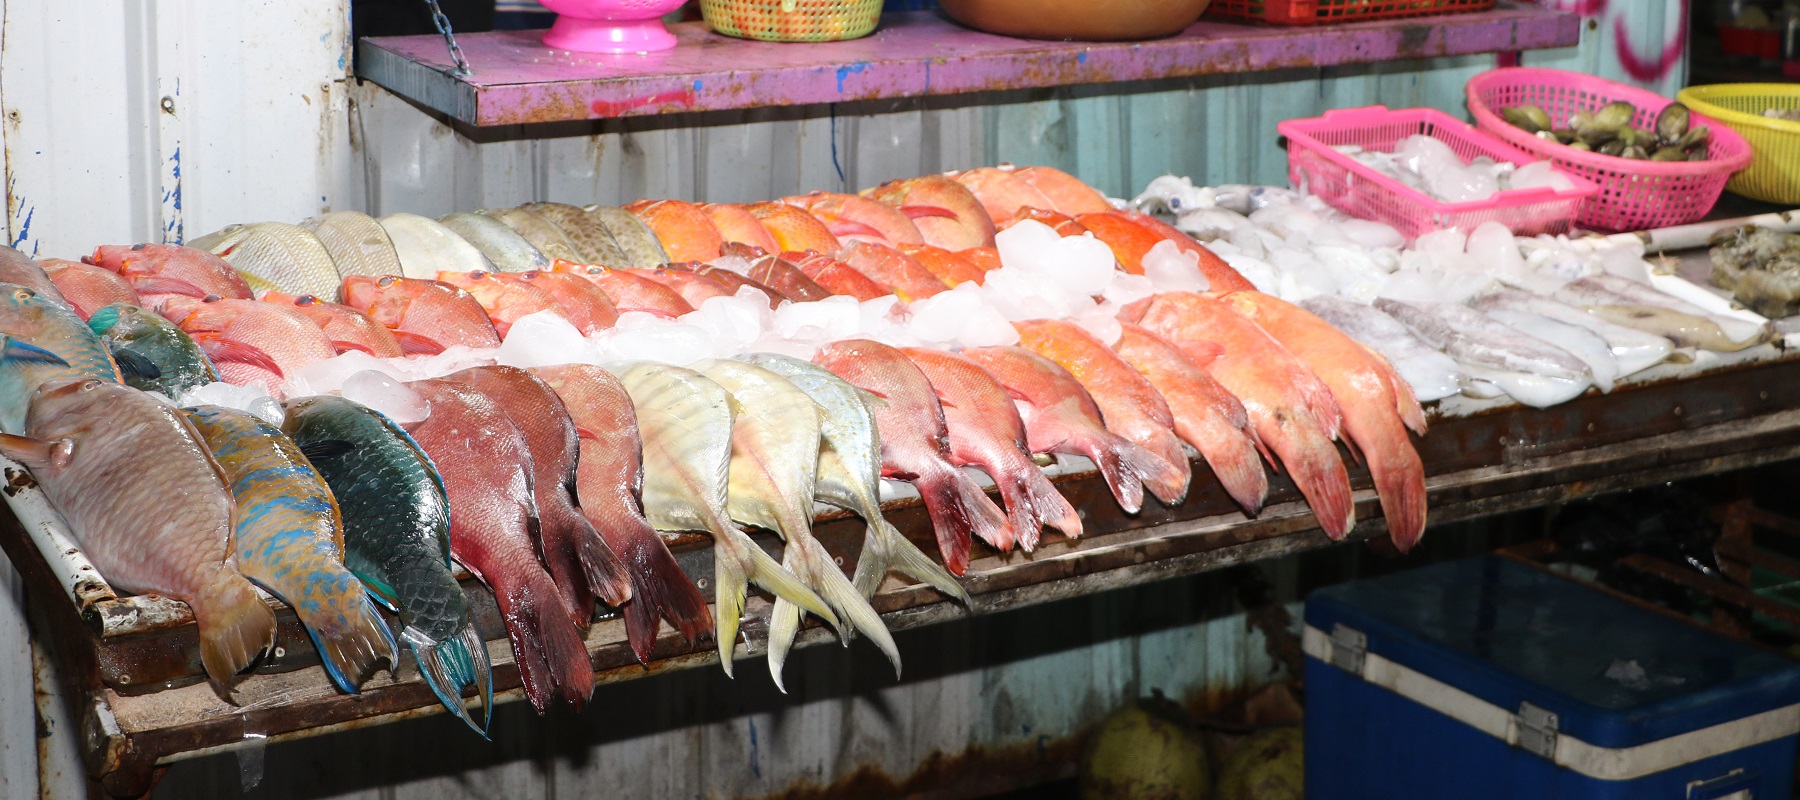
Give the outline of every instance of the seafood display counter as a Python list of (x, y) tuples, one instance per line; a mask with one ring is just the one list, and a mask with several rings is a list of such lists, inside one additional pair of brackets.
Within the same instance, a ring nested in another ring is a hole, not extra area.
[[(56, 517), (27, 473), (9, 463), (4, 492), (11, 510), (0, 530), (0, 545), (22, 574), (33, 597), (67, 596), (70, 603), (34, 603), (35, 624), (77, 707), (80, 739), (90, 772), (113, 795), (132, 796), (147, 791), (160, 765), (256, 743), (306, 737), (445, 711), (409, 662), (395, 677), (382, 673), (352, 696), (333, 688), (291, 612), (281, 606), (277, 647), (226, 703), (203, 677), (192, 616), (182, 604), (150, 598), (112, 596), (59, 533)], [(1432, 523), (1444, 523), (1800, 456), (1800, 358), (1785, 352), (1781, 340), (1685, 365), (1662, 364), (1607, 394), (1593, 393), (1548, 409), (1452, 398), (1433, 407), (1430, 433), (1416, 442), (1427, 469)], [(903, 629), (1170, 578), (1331, 545), (1290, 481), (1274, 475), (1268, 504), (1256, 519), (1247, 519), (1214, 480), (1198, 480), (1186, 501), (1172, 508), (1149, 502), (1139, 515), (1123, 514), (1089, 463), (1065, 457), (1048, 471), (1080, 513), (1088, 533), (1077, 541), (1048, 536), (1035, 554), (998, 554), (977, 542), (963, 584), (974, 599), (968, 610), (928, 587), (889, 580), (872, 603), (890, 629)], [(618, 682), (718, 661), (714, 647), (665, 630), (648, 665), (638, 665), (617, 616), (596, 623), (585, 640), (599, 682)], [(496, 703), (522, 698), (518, 675), (492, 595), (465, 575), (462, 583), (492, 660)], [(860, 520), (821, 513), (816, 537), (840, 563), (854, 563), (863, 539)], [(1382, 546), (1384, 525), (1366, 470), (1352, 466), (1359, 523), (1348, 538)], [(710, 600), (711, 544), (705, 536), (670, 540), (680, 566)], [(916, 497), (889, 496), (890, 520), (921, 547), (930, 547), (934, 535)], [(761, 657), (768, 601), (754, 594), (746, 611), (747, 657)], [(800, 645), (832, 641), (831, 630), (814, 625), (800, 633)], [(780, 541), (764, 533), (756, 540), (779, 557)], [(1687, 254), (1691, 264), (1706, 260), (1701, 251)]]

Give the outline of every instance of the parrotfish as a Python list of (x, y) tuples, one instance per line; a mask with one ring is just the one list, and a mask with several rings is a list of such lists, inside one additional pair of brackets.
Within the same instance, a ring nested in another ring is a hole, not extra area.
[(325, 671), (341, 689), (355, 694), (360, 683), (384, 661), (392, 671), (397, 665), (394, 639), (357, 577), (342, 565), (343, 533), (340, 511), (327, 484), (293, 442), (278, 429), (248, 412), (203, 404), (185, 411), (224, 474), (237, 507), (232, 538), (234, 562), (243, 575), (292, 607), (319, 651)]
[(430, 405), (430, 416), (406, 427), (439, 470), (449, 502), (452, 553), (472, 573), (491, 588), (510, 638), (524, 691), (540, 714), (558, 694), (579, 709), (591, 695), (594, 672), (582, 636), (559, 598), (559, 590), (541, 563), (530, 531), (536, 516), (529, 449), (522, 435), (493, 400), (461, 384), (437, 379), (408, 383)]
[[(819, 409), (804, 392), (774, 373), (742, 361), (708, 359), (693, 367), (730, 393), (738, 411), (733, 418), (732, 451), (728, 482), (727, 510), (732, 519), (774, 531), (785, 539), (783, 565), (824, 600), (834, 613), (840, 634), (846, 625), (867, 635), (900, 671), (899, 653), (882, 621), (813, 535), (811, 528), (821, 438)], [(800, 607), (779, 597), (772, 612), (768, 645), (768, 663), (778, 689), (783, 688), (782, 667), (803, 619)]]
[(836, 617), (821, 599), (778, 563), (731, 521), (727, 508), (734, 414), (731, 396), (716, 383), (689, 369), (645, 362), (615, 365), (620, 382), (632, 401), (642, 440), (644, 464), (643, 507), (652, 526), (663, 531), (706, 531), (715, 538), (714, 619), (721, 666), (729, 676), (733, 671), (733, 656), (748, 583), (753, 583), (836, 625)]
[(558, 394), (576, 427), (581, 442), (575, 484), (579, 508), (626, 566), (632, 587), (632, 600), (623, 606), (628, 640), (641, 663), (649, 663), (661, 619), (667, 619), (691, 644), (714, 630), (705, 600), (645, 518), (640, 499), (643, 482), (642, 445), (631, 400), (616, 378), (601, 368), (581, 363), (536, 368), (532, 372)]
[(98, 310), (88, 321), (89, 328), (99, 335), (116, 360), (133, 366), (121, 370), (125, 383), (142, 390), (159, 392), (173, 400), (178, 400), (188, 391), (220, 380), (218, 372), (199, 344), (173, 324), (158, 314), (133, 305), (113, 304)]
[(237, 674), (273, 643), (276, 627), (274, 613), (230, 559), (232, 527), (236, 507), (219, 464), (210, 456), (198, 433), (180, 411), (128, 385), (75, 377), (42, 385), (35, 393), (23, 437), (0, 433), (0, 452), (26, 465), (68, 524), (74, 540), (110, 584), (125, 592), (158, 594), (184, 601), (192, 608), (199, 631), (201, 660), (209, 677), (229, 693)]
[(107, 347), (77, 315), (60, 301), (40, 295), (34, 290), (13, 285), (0, 292), (0, 334), (8, 339), (10, 352), (25, 350), (38, 355), (0, 360), (0, 430), (12, 433), (23, 433), (32, 392), (41, 384), (57, 379), (83, 377), (118, 383), (122, 377)]
[(945, 569), (932, 561), (884, 518), (880, 504), (881, 442), (874, 413), (866, 393), (818, 365), (780, 354), (758, 353), (739, 358), (782, 376), (812, 399), (820, 408), (823, 445), (819, 457), (815, 495), (818, 500), (855, 512), (867, 522), (866, 538), (851, 582), (864, 597), (872, 597), (890, 569), (934, 587), (968, 605), (968, 594)]
[(31, 289), (57, 302), (67, 304), (67, 300), (63, 297), (54, 282), (50, 279), (41, 265), (13, 247), (0, 244), (0, 283)]
[(488, 714), (478, 726), (461, 701), (463, 687), (474, 686), (485, 710), (491, 708), (492, 681), (487, 650), (471, 619), (465, 597), (451, 570), (450, 509), (443, 483), (431, 461), (406, 432), (382, 414), (340, 396), (314, 396), (287, 402), (283, 428), (327, 483), (339, 507), (344, 526), (344, 563), (383, 605), (396, 611), (404, 627), (399, 636), (417, 658), (423, 678), (445, 707), (479, 732), (486, 731)]

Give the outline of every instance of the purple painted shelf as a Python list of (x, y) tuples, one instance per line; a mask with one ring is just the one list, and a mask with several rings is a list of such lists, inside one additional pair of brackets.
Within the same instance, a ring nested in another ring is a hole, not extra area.
[(671, 51), (640, 55), (596, 55), (554, 50), (540, 43), (541, 31), (496, 31), (458, 36), (473, 74), (467, 78), (453, 77), (443, 39), (435, 35), (371, 38), (359, 41), (359, 75), (413, 101), (475, 126), (488, 126), (920, 96), (1380, 62), (1407, 59), (1572, 46), (1579, 40), (1579, 18), (1573, 15), (1505, 1), (1490, 12), (1294, 28), (1201, 21), (1173, 38), (1138, 43), (1043, 42), (992, 35), (961, 27), (930, 11), (887, 14), (875, 34), (864, 39), (820, 44), (776, 44), (716, 36), (700, 22), (671, 25), (681, 44)]

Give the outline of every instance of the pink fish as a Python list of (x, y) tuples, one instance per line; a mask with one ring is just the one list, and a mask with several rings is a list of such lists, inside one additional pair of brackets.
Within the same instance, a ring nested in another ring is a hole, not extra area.
[(213, 298), (201, 301), (187, 296), (170, 296), (158, 311), (192, 337), (213, 360), (224, 382), (247, 386), (259, 386), (279, 400), (284, 397), (280, 390), (287, 377), (314, 362), (335, 357), (338, 351), (319, 326), (291, 306), (247, 300)]
[(407, 332), (427, 340), (440, 348), (457, 345), (479, 348), (491, 348), (500, 346), (500, 336), (480, 303), (466, 291), (439, 281), (392, 276), (351, 275), (344, 278), (342, 292), (344, 304), (364, 313), (390, 330)]
[(1252, 515), (1258, 514), (1266, 497), (1269, 482), (1259, 454), (1261, 444), (1249, 422), (1242, 403), (1174, 344), (1138, 326), (1126, 323), (1114, 350), (1147, 378), (1168, 402), (1177, 435), (1199, 450), (1228, 494)]
[(252, 299), (253, 295), (246, 280), (224, 259), (202, 250), (177, 245), (155, 244), (139, 244), (131, 246), (108, 245), (99, 247), (83, 261), (117, 272), (133, 285), (145, 307), (154, 307), (171, 295), (201, 298), (212, 296), (235, 299)]
[(63, 297), (81, 318), (86, 320), (96, 311), (112, 303), (140, 305), (140, 299), (130, 283), (112, 271), (85, 263), (58, 259), (41, 259), (38, 263), (42, 266)]

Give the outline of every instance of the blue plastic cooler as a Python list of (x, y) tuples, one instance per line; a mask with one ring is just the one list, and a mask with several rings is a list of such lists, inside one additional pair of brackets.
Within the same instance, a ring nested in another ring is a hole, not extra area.
[(1800, 721), (1800, 664), (1509, 559), (1489, 555), (1319, 590), (1306, 602), (1306, 791), (1307, 800), (1346, 798), (1572, 799), (1603, 798), (1770, 800), (1789, 797)]

